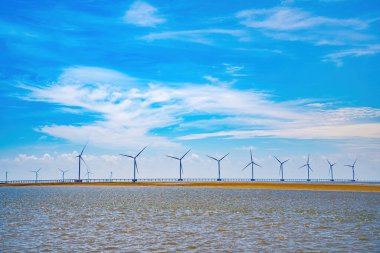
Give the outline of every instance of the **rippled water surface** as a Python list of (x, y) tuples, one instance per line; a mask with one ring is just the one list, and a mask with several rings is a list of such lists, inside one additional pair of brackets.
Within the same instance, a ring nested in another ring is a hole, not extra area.
[(231, 252), (276, 251), (287, 252), (330, 251), (353, 252), (380, 252), (380, 193), (340, 192), (286, 191), (247, 189), (158, 188), (152, 187), (25, 187), (9, 188), (1, 187), (0, 192), (0, 252), (66, 252), (75, 251), (88, 252), (134, 252), (138, 251), (159, 252), (211, 252), (220, 251)]

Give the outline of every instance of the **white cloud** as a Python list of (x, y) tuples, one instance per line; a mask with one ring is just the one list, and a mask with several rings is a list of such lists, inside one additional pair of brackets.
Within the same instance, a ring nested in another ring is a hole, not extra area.
[(305, 11), (294, 8), (276, 7), (278, 8), (266, 9), (261, 9), (245, 10), (238, 13), (237, 17), (242, 19), (242, 24), (243, 24), (249, 27), (273, 30), (283, 30), (281, 31), (307, 29), (324, 26), (331, 27), (329, 26), (340, 27), (349, 27), (355, 29), (362, 29), (367, 27), (367, 23), (356, 19), (336, 19), (320, 16), (315, 16)]
[(124, 16), (124, 22), (135, 25), (145, 27), (154, 27), (159, 24), (166, 22), (164, 18), (157, 15), (157, 9), (151, 5), (145, 2), (141, 1), (135, 1), (126, 12)]
[(243, 41), (248, 40), (247, 34), (243, 30), (223, 29), (205, 29), (201, 30), (196, 30), (174, 31), (161, 32), (155, 33), (151, 33), (140, 38), (147, 41), (164, 40), (175, 40), (186, 41), (203, 44), (212, 44), (214, 41), (214, 37), (211, 35), (226, 35), (236, 37)]
[(239, 139), (245, 139), (257, 137), (285, 138), (294, 139), (336, 139), (359, 138), (380, 138), (380, 123), (374, 123), (370, 124), (363, 124), (341, 125), (326, 125), (313, 127), (293, 128), (274, 129), (266, 130), (230, 131), (223, 131), (210, 133), (194, 134), (180, 137), (181, 140), (193, 140), (214, 137), (225, 137)]
[(364, 31), (368, 27), (369, 21), (362, 20), (354, 18), (344, 19), (338, 19), (315, 15), (297, 8), (280, 7), (268, 9), (260, 9), (244, 10), (236, 14), (236, 17), (241, 20), (241, 23), (246, 26), (260, 31), (266, 36), (281, 40), (296, 41), (302, 41), (312, 43), (319, 46), (326, 45), (353, 45), (374, 40), (373, 36), (365, 34)]
[[(171, 127), (183, 133), (177, 140), (201, 139), (210, 137), (231, 138), (251, 138), (257, 136), (276, 138), (311, 139), (379, 138), (379, 123), (374, 123), (380, 116), (380, 109), (365, 107), (348, 108), (331, 108), (331, 103), (322, 103), (308, 99), (294, 101), (276, 102), (268, 94), (251, 90), (237, 90), (215, 78), (210, 76), (204, 76), (214, 84), (159, 84), (137, 85), (133, 83), (126, 85), (109, 85), (107, 80), (113, 80), (112, 74), (107, 78), (101, 78), (102, 81), (95, 84), (87, 84), (87, 76), (77, 75), (81, 70), (78, 66), (75, 71), (65, 70), (57, 83), (43, 87), (24, 87), (31, 92), (25, 99), (57, 104), (64, 108), (78, 108), (84, 112), (89, 112), (97, 115), (97, 120), (79, 125), (47, 125), (36, 128), (39, 132), (78, 143), (89, 141), (98, 147), (109, 148), (134, 147), (149, 144), (161, 147), (169, 147), (178, 146), (175, 140), (175, 134), (170, 136), (157, 134), (161, 128)], [(105, 69), (97, 69), (102, 73), (114, 73), (116, 77), (125, 76), (121, 73)], [(198, 134), (190, 134), (195, 129), (206, 129), (210, 132), (202, 132)], [(232, 68), (232, 72), (240, 70), (240, 68)], [(185, 120), (186, 116), (191, 116), (192, 120)], [(75, 84), (66, 80), (76, 80)], [(84, 72), (89, 68), (83, 66)]]
[(329, 62), (333, 62), (338, 66), (342, 66), (343, 64), (343, 59), (347, 57), (355, 57), (368, 56), (378, 54), (380, 53), (380, 44), (373, 44), (375, 45), (370, 45), (366, 47), (349, 49), (334, 53), (329, 54), (325, 56), (324, 55), (323, 61)]
[(82, 66), (73, 66), (75, 67), (66, 68), (60, 76), (58, 82), (64, 84), (68, 84), (72, 85), (77, 84), (102, 84), (123, 85), (128, 85), (136, 83), (136, 79), (120, 72), (114, 70), (96, 67)]

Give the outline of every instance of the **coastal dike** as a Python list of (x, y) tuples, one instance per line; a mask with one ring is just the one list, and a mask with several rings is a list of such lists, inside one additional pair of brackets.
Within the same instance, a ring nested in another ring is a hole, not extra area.
[(257, 189), (280, 190), (300, 190), (323, 191), (342, 191), (365, 192), (380, 192), (380, 184), (344, 183), (304, 183), (299, 182), (295, 183), (285, 182), (215, 182), (134, 182), (136, 183), (128, 182), (107, 182), (73, 183), (30, 183), (0, 184), (0, 187), (19, 187), (52, 186), (74, 186), (89, 187), (100, 186), (104, 187), (108, 186), (131, 187), (182, 187), (205, 188), (220, 188), (243, 189)]

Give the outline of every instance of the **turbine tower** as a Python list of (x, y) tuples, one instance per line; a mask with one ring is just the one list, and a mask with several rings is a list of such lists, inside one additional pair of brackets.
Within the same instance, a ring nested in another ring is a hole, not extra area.
[(219, 159), (212, 157), (208, 155), (207, 156), (212, 159), (218, 162), (218, 176), (217, 181), (221, 181), (220, 174), (220, 163), (229, 153), (226, 154), (226, 155)]
[(35, 171), (31, 171), (31, 172), (35, 173), (35, 181), (36, 183), (38, 179), (38, 175), (40, 174), (38, 174), (41, 169), (41, 168)]
[(280, 166), (279, 173), (281, 174), (281, 178), (280, 181), (284, 181), (283, 174), (283, 165), (288, 161), (290, 160), (288, 159), (286, 160), (281, 162), (275, 155), (274, 158), (278, 161)]
[(82, 157), (84, 151), (87, 145), (87, 143), (86, 143), (81, 152), (77, 157), (78, 157), (79, 166), (78, 173), (78, 180), (75, 181), (78, 182), (82, 182), (81, 179), (81, 161), (82, 161), (86, 164), (83, 158)]
[(250, 151), (250, 156), (251, 162), (246, 165), (242, 170), (244, 170), (249, 166), (251, 165), (251, 181), (255, 181), (254, 176), (254, 165), (258, 166), (259, 167), (263, 167), (253, 161), (253, 158), (251, 148)]
[(180, 167), (179, 170), (179, 177), (178, 181), (183, 181), (182, 176), (183, 171), (182, 160), (191, 150), (190, 148), (181, 158), (176, 157), (167, 155), (167, 157), (172, 158), (178, 160), (179, 160)]
[(133, 159), (134, 161), (134, 178), (133, 176), (132, 182), (136, 182), (137, 181), (136, 176), (136, 171), (138, 174), (138, 170), (136, 158), (148, 147), (146, 145), (136, 156), (132, 156), (123, 154), (119, 154), (122, 156), (128, 157)]
[(355, 180), (355, 165), (357, 161), (357, 158), (352, 165), (345, 165), (345, 166), (353, 168), (352, 169), (352, 180), (350, 180), (354, 182)]
[(330, 167), (329, 170), (329, 175), (331, 175), (331, 177), (330, 181), (334, 181), (333, 172), (333, 166), (337, 163), (332, 163), (327, 159), (328, 162)]
[(69, 171), (70, 170), (65, 170), (59, 169), (62, 173), (62, 179), (64, 182), (65, 178), (65, 173)]
[(309, 159), (310, 158), (308, 153), (308, 156), (307, 163), (300, 167), (299, 168), (307, 167), (307, 181), (310, 181), (310, 171), (313, 171), (310, 166)]

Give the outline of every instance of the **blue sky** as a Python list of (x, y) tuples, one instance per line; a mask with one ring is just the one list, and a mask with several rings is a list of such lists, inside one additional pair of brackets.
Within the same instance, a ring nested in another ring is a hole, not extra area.
[(299, 169), (310, 152), (313, 171), (312, 177), (326, 178), (328, 170), (327, 158), (337, 162), (336, 175), (342, 178), (350, 178), (350, 168), (342, 166), (358, 159), (357, 175), (359, 179), (380, 179), (380, 85), (380, 7), (378, 1), (340, 0), (293, 1), (102, 1), (13, 1), (0, 3), (0, 97), (1, 108), (0, 179), (9, 171), (10, 178), (33, 179), (31, 171), (41, 167), (41, 178), (59, 178), (58, 168), (71, 169), (65, 176), (75, 178), (77, 162), (75, 156), (85, 143), (89, 142), (85, 157), (94, 177), (105, 177), (112, 170), (115, 177), (123, 178), (132, 176), (132, 163), (117, 154), (136, 152), (144, 146), (150, 145), (141, 158), (140, 177), (178, 177), (177, 164), (163, 155), (179, 155), (192, 147), (185, 169), (184, 177), (216, 177), (216, 165), (205, 156), (231, 154), (223, 165), (222, 177), (249, 177), (249, 171), (240, 171), (248, 161), (250, 147), (263, 168), (257, 171), (257, 177), (278, 179), (278, 166), (272, 156), (289, 159), (284, 177), (303, 178), (307, 172)]

